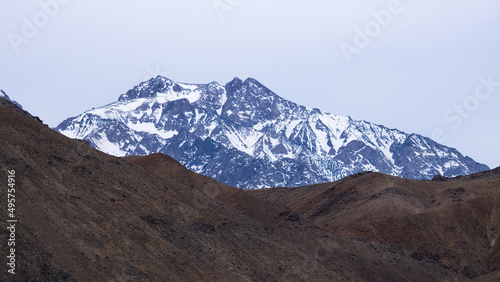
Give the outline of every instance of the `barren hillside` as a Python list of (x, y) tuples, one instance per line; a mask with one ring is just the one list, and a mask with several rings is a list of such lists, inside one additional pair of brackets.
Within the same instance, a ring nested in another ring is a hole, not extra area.
[[(320, 227), (306, 216), (289, 209), (284, 203), (270, 203), (255, 196), (185, 171), (185, 176), (177, 178), (183, 168), (167, 158), (174, 175), (167, 168), (162, 175), (125, 160), (96, 151), (84, 143), (62, 136), (4, 99), (0, 99), (0, 147), (1, 197), (6, 199), (7, 170), (16, 170), (16, 246), (17, 262), (15, 275), (2, 271), (0, 281), (66, 280), (83, 281), (335, 281), (345, 280), (384, 281), (390, 280), (411, 281), (418, 277), (420, 281), (462, 280), (466, 277), (427, 258), (415, 258), (412, 252), (387, 243), (374, 243), (341, 235)], [(7, 249), (4, 244), (1, 251), (5, 258)], [(4, 238), (9, 234), (4, 228), (1, 233)]]

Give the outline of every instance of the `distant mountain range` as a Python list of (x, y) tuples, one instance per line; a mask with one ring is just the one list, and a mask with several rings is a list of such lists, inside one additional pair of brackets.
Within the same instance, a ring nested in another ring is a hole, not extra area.
[(232, 186), (250, 189), (285, 186), (291, 187), (333, 181), (363, 171), (375, 171), (412, 179), (429, 179), (437, 175), (449, 177), (469, 174), (490, 169), (485, 165), (481, 164), (453, 149), (417, 134), (410, 134), (365, 121), (354, 120), (350, 117), (325, 113), (318, 109), (310, 109), (287, 100), (277, 95), (253, 78), (243, 80), (235, 78), (224, 86), (214, 82), (207, 84), (178, 83), (162, 76), (158, 76), (142, 83), (120, 96), (117, 102), (87, 111), (76, 117), (67, 119), (54, 129), (69, 137), (86, 140), (95, 148), (115, 156), (145, 155), (160, 152), (171, 156), (189, 169)]

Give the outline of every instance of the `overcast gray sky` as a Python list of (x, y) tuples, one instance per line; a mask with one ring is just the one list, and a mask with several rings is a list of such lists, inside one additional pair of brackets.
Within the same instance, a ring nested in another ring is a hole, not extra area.
[(146, 78), (160, 74), (179, 82), (206, 83), (214, 81), (224, 84), (236, 76), (242, 78), (253, 77), (284, 98), (309, 107), (317, 107), (326, 112), (345, 115), (432, 138), (492, 167), (500, 166), (499, 131), (500, 111), (500, 0), (473, 1), (387, 0), (382, 1), (336, 0), (286, 1), (252, 0), (192, 0), (188, 1), (130, 0), (65, 0), (9, 1), (1, 0), (0, 5), (0, 70), (0, 87), (12, 98), (53, 127), (68, 117), (77, 115), (86, 110), (113, 102), (123, 93)]

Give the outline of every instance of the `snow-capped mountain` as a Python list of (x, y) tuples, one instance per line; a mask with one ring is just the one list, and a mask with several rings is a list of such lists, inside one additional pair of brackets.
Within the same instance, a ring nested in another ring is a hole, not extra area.
[(22, 109), (22, 106), (18, 103), (15, 101), (11, 100), (9, 96), (2, 90), (0, 90), (0, 98), (3, 98), (13, 103), (18, 106), (18, 107)]
[(487, 170), (488, 167), (460, 154), (457, 150), (437, 143), (430, 139), (416, 134), (409, 134), (365, 121), (354, 120), (349, 117), (325, 113), (318, 109), (310, 109), (282, 98), (254, 79), (249, 78), (244, 81), (236, 77), (224, 86), (214, 82), (207, 84), (195, 84), (177, 83), (164, 77), (158, 76), (140, 84), (119, 97), (118, 101), (105, 106), (87, 111), (76, 117), (67, 119), (55, 129), (71, 138), (88, 140), (95, 148), (116, 156), (143, 155), (159, 152), (168, 154), (192, 170), (233, 186), (252, 189), (265, 187), (296, 186), (333, 181), (361, 171), (377, 171), (407, 178), (428, 179), (438, 174), (450, 177)]

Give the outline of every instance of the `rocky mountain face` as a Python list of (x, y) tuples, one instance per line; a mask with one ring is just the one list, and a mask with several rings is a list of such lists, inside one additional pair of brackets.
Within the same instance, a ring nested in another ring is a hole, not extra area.
[(11, 102), (17, 106), (22, 109), (22, 107), (18, 102), (11, 100), (9, 96), (2, 90), (0, 88), (0, 98), (3, 98)]
[(256, 80), (248, 77), (245, 81), (235, 78), (224, 86), (214, 82), (207, 84), (194, 84), (178, 83), (164, 77), (158, 76), (140, 84), (119, 97), (118, 101), (105, 106), (87, 111), (80, 115), (64, 121), (54, 129), (69, 137), (87, 140), (97, 149), (116, 156), (145, 155), (160, 152), (171, 156), (189, 169), (235, 187), (253, 189), (257, 188), (286, 186), (290, 187), (338, 180), (349, 175), (364, 171), (375, 171), (412, 179), (429, 179), (438, 174), (449, 177), (487, 170), (488, 166), (478, 163), (454, 149), (437, 143), (430, 139), (416, 134), (409, 134), (365, 121), (354, 120), (350, 117), (325, 113), (318, 109), (310, 109), (287, 100), (277, 95)]

